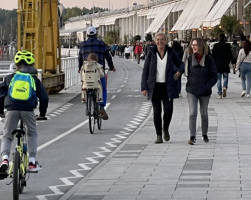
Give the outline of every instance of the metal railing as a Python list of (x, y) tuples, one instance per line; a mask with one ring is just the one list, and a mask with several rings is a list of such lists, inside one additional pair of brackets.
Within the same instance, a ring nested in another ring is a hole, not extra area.
[[(70, 57), (66, 58), (62, 58), (61, 61), (61, 68), (62, 70), (65, 74), (65, 88), (63, 89), (67, 89), (77, 84), (81, 81), (80, 76), (78, 72), (78, 57)], [(0, 81), (4, 81), (4, 79), (6, 76), (15, 72), (15, 64), (13, 63), (11, 63), (9, 69), (0, 69)], [(38, 69), (38, 75), (37, 75), (40, 80), (42, 80), (42, 70), (40, 69)]]

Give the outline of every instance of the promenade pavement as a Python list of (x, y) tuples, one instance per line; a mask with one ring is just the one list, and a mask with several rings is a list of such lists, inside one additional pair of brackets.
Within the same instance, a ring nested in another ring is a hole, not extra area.
[(174, 101), (174, 112), (170, 128), (171, 140), (162, 144), (154, 144), (156, 137), (151, 113), (139, 128), (132, 134), (113, 152), (86, 176), (64, 195), (60, 200), (78, 200), (82, 199), (91, 200), (159, 200), (163, 199), (190, 200), (224, 200), (251, 199), (251, 106), (251, 102), (250, 98), (240, 97), (241, 89), (241, 81), (238, 75), (230, 74), (229, 83), (229, 87), (226, 98), (218, 99), (216, 87), (214, 87), (209, 106), (209, 143), (203, 143), (201, 139), (200, 117), (198, 114), (198, 123), (197, 142), (195, 146), (188, 145), (189, 133), (189, 113), (185, 90), (186, 77), (182, 78), (183, 85), (182, 92), (183, 97)]
[[(174, 101), (174, 111), (172, 121), (170, 127), (170, 133), (171, 137), (170, 141), (162, 144), (153, 144), (156, 138), (155, 131), (153, 124), (152, 112), (138, 129), (132, 134), (114, 151), (95, 168), (65, 194), (60, 200), (78, 200), (82, 199), (91, 200), (158, 200), (163, 199), (190, 200), (224, 200), (251, 199), (251, 98), (240, 97), (241, 89), (241, 80), (238, 75), (230, 74), (229, 81), (229, 87), (226, 98), (218, 99), (217, 90), (215, 85), (209, 104), (209, 143), (203, 143), (201, 139), (200, 116), (198, 111), (198, 123), (197, 142), (195, 146), (188, 145), (189, 133), (189, 112), (185, 89), (186, 77), (182, 78), (182, 97)], [(53, 111), (71, 99), (79, 93), (80, 84), (63, 91), (56, 95), (50, 95), (50, 99), (48, 113)]]

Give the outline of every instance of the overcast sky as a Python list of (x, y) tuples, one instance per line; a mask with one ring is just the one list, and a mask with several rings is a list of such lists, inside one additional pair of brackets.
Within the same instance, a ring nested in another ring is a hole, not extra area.
[[(109, 8), (109, 2), (110, 4), (110, 9), (124, 8), (128, 6), (126, 5), (132, 6), (133, 3), (142, 4), (146, 4), (147, 0), (60, 0), (60, 4), (61, 2), (64, 6), (66, 8), (70, 7), (70, 8), (75, 6), (80, 7), (80, 8), (85, 7), (89, 9), (92, 8), (93, 4), (93, 1), (96, 7), (107, 8)], [(0, 0), (1, 1), (0, 6), (0, 8), (11, 10), (15, 8), (17, 8), (18, 0)]]

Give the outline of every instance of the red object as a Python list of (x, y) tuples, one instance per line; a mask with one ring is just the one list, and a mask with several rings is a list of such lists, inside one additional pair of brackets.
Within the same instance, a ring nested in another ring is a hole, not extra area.
[(135, 48), (135, 54), (139, 54), (137, 53), (141, 54), (143, 50), (143, 47), (140, 45), (136, 45)]

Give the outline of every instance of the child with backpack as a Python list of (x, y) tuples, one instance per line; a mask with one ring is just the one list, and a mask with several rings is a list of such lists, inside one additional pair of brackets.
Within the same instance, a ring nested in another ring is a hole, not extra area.
[[(8, 169), (9, 165), (9, 159), (11, 144), (14, 138), (12, 134), (12, 130), (16, 129), (18, 123), (21, 119), (27, 127), (27, 138), (29, 157), (29, 161), (28, 172), (36, 172), (42, 169), (36, 160), (37, 148), (37, 141), (36, 118), (39, 119), (44, 118), (47, 111), (48, 103), (48, 96), (46, 91), (42, 84), (36, 75), (37, 71), (34, 67), (35, 59), (32, 53), (28, 51), (23, 50), (17, 52), (15, 56), (14, 61), (17, 67), (16, 72), (5, 77), (4, 81), (0, 85), (0, 117), (5, 117), (5, 121), (1, 143), (1, 151), (2, 161), (0, 167), (0, 172), (4, 172)], [(36, 117), (34, 111), (38, 104), (37, 99), (39, 99), (39, 109), (40, 115)], [(7, 110), (4, 114), (4, 108)]]
[(102, 102), (103, 101), (102, 96), (103, 98), (103, 91), (102, 84), (100, 80), (100, 78), (104, 77), (104, 74), (102, 66), (98, 62), (98, 58), (96, 54), (91, 52), (87, 58), (87, 61), (84, 61), (83, 65), (80, 72), (81, 73), (82, 89), (82, 102), (85, 103), (87, 102), (87, 89), (96, 89), (97, 91), (97, 97), (96, 101), (98, 102)]

